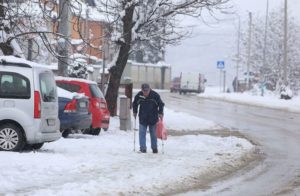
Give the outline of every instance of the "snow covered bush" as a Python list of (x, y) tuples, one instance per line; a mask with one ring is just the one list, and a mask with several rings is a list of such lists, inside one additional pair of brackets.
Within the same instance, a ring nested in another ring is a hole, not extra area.
[(88, 74), (87, 72), (87, 68), (85, 64), (76, 62), (75, 63), (69, 66), (68, 69), (68, 75), (69, 77), (78, 78), (87, 79)]

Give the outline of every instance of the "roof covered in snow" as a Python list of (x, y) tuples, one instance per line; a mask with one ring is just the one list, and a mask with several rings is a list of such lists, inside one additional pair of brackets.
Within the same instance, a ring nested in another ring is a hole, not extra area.
[(155, 64), (151, 63), (143, 63), (131, 61), (127, 61), (132, 63), (132, 65), (137, 66), (143, 66), (158, 67), (171, 67), (171, 65), (165, 62), (161, 61)]
[[(13, 56), (0, 56), (0, 61), (3, 62), (18, 63), (26, 64), (30, 66), (31, 67), (41, 67), (50, 69), (48, 65), (41, 64), (26, 60), (27, 59), (20, 58)], [(2, 62), (1, 64), (3, 64)]]
[(89, 80), (77, 78), (65, 77), (58, 76), (54, 78), (56, 79), (54, 80), (58, 80), (71, 81), (75, 81), (82, 82), (90, 84), (98, 84), (96, 82)]

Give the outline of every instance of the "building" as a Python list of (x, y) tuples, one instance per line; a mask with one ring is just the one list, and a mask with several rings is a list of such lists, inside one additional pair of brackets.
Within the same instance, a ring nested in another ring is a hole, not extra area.
[(171, 82), (171, 67), (170, 65), (163, 62), (159, 62), (155, 64), (145, 63), (140, 63), (129, 61), (128, 62), (122, 76), (121, 83), (124, 84), (130, 82), (134, 83), (133, 84), (133, 88), (135, 88), (139, 89), (143, 83), (147, 83), (152, 87), (150, 88), (159, 89), (169, 89)]

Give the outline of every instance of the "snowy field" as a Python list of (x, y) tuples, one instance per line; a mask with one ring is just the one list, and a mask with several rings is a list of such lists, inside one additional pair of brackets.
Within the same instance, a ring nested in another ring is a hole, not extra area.
[[(224, 165), (234, 168), (238, 166), (242, 157), (254, 151), (254, 146), (244, 139), (233, 137), (216, 137), (204, 135), (169, 136), (168, 140), (164, 142), (164, 155), (162, 151), (162, 144), (159, 140), (159, 154), (154, 154), (148, 149), (148, 153), (144, 154), (133, 152), (133, 131), (119, 131), (119, 118), (111, 118), (110, 130), (106, 132), (101, 132), (100, 136), (93, 136), (77, 134), (55, 142), (45, 144), (42, 149), (35, 152), (0, 152), (1, 159), (0, 166), (0, 195), (83, 195), (156, 195), (164, 193), (176, 192), (199, 183), (200, 180), (209, 174), (213, 174), (224, 170)], [(174, 130), (190, 130), (213, 129), (219, 127), (212, 122), (182, 113), (165, 108), (165, 122), (168, 128)], [(187, 121), (186, 126), (182, 126), (182, 117)], [(147, 145), (151, 144), (147, 135)], [(138, 149), (138, 143), (135, 148)]]
[(249, 92), (241, 93), (220, 93), (220, 91), (219, 87), (207, 87), (205, 91), (205, 93), (197, 95), (200, 97), (205, 98), (222, 100), (232, 102), (252, 105), (271, 108), (278, 109), (280, 109), (292, 112), (300, 112), (300, 96), (294, 97), (290, 100), (284, 100), (279, 98), (279, 95), (274, 94), (270, 92), (266, 92), (263, 97), (258, 90)]

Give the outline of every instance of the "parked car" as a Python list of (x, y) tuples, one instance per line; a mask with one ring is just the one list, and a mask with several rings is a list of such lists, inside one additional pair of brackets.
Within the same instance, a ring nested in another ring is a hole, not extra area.
[(85, 130), (84, 133), (89, 134), (95, 135), (99, 135), (101, 128), (106, 131), (107, 131), (109, 126), (110, 114), (108, 110), (106, 101), (103, 94), (99, 88), (98, 89), (97, 83), (89, 80), (74, 78), (60, 77), (56, 77), (56, 83), (59, 87), (69, 91), (72, 92), (83, 93), (88, 97), (90, 102), (89, 107), (90, 111), (92, 114), (92, 123), (90, 127), (90, 128)]
[(92, 123), (92, 116), (90, 112), (89, 111), (89, 104), (88, 97), (82, 94), (74, 93), (68, 91), (61, 88), (57, 87), (58, 97), (59, 108), (60, 130), (62, 132), (62, 136), (66, 138), (71, 133), (77, 133), (89, 128)]
[(62, 136), (59, 130), (60, 122), (58, 118), (58, 103), (56, 87), (54, 76), (51, 70), (42, 65), (11, 56), (0, 56), (0, 150), (7, 151), (19, 151), (24, 149), (25, 145), (37, 149), (41, 148), (45, 142), (51, 142), (57, 140)]

